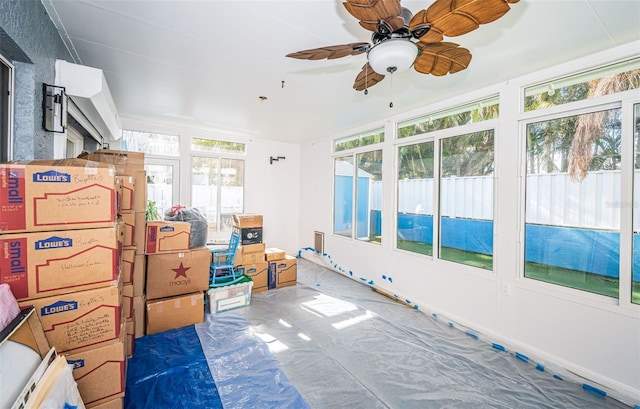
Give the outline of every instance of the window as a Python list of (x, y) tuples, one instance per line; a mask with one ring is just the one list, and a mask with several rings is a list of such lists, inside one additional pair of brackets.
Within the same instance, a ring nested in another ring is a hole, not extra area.
[(489, 98), (454, 108), (420, 117), (409, 121), (402, 122), (398, 124), (398, 137), (399, 139), (435, 131), (498, 118), (499, 114), (499, 109), (498, 96)]
[(13, 94), (12, 90), (13, 86), (13, 69), (11, 64), (0, 56), (0, 162), (6, 162), (12, 159), (12, 108)]
[(156, 133), (142, 132), (127, 130), (123, 130), (123, 150), (143, 152), (149, 155), (176, 157), (180, 157), (179, 140), (179, 136), (175, 135), (169, 135)]
[(179, 203), (179, 177), (178, 175), (179, 161), (174, 159), (145, 158), (145, 169), (147, 178), (148, 200), (153, 201), (160, 216), (162, 217), (175, 205)]
[(632, 290), (631, 299), (632, 303), (640, 304), (640, 104), (635, 104), (633, 109), (634, 139), (634, 168), (633, 208), (633, 248), (632, 271)]
[(440, 248), (439, 255), (441, 259), (490, 270), (493, 270), (493, 191), (494, 151), (494, 130), (488, 130), (440, 139), (440, 222), (439, 226), (440, 236)]
[[(364, 151), (360, 150), (351, 154), (334, 158), (334, 234), (369, 242), (381, 243), (382, 237), (381, 225), (382, 205), (382, 150), (372, 150)], [(384, 130), (376, 130), (336, 141), (334, 146), (337, 151), (354, 147), (367, 146), (384, 140)]]
[(397, 248), (427, 255), (433, 255), (434, 178), (434, 141), (420, 143), (398, 147), (398, 185)]
[(531, 111), (568, 103), (611, 94), (622, 91), (640, 88), (640, 57), (632, 60), (626, 61), (583, 73), (553, 80), (545, 83), (530, 87), (525, 90), (525, 111)]
[(196, 208), (202, 212), (207, 219), (210, 233), (231, 231), (232, 225), (232, 214), (244, 212), (244, 160), (212, 154), (215, 152), (245, 152), (245, 145), (240, 143), (192, 138), (191, 148), (193, 153), (192, 159), (191, 196), (192, 207)]
[(612, 297), (619, 297), (620, 213), (621, 188), (621, 108), (589, 112), (531, 123), (526, 126), (526, 172), (525, 277)]

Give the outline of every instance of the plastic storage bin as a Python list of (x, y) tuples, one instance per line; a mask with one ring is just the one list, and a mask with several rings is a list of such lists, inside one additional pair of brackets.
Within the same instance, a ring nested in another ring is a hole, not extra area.
[(207, 303), (209, 308), (209, 312), (213, 314), (235, 308), (243, 307), (250, 304), (251, 292), (253, 284), (253, 280), (247, 276), (237, 283), (221, 287), (212, 288), (207, 291)]

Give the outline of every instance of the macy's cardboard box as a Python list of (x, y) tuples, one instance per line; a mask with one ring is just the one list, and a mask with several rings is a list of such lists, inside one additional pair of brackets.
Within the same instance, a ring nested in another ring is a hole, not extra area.
[(49, 297), (23, 301), (18, 302), (21, 307), (34, 305), (49, 344), (61, 353), (89, 346), (97, 346), (102, 343), (111, 342), (118, 339), (120, 330), (120, 286), (112, 286)]
[(163, 221), (146, 221), (145, 251), (146, 254), (166, 253), (186, 251), (189, 250), (191, 225), (189, 222)]
[(0, 164), (0, 231), (9, 232), (41, 231), (109, 227), (114, 225), (116, 213), (116, 200), (115, 173), (113, 167), (106, 164), (78, 159), (64, 159), (62, 160), (43, 160), (21, 161)]
[(149, 300), (207, 290), (209, 286), (209, 275), (211, 260), (211, 251), (206, 248), (199, 248), (188, 251), (173, 253), (147, 255), (147, 264), (146, 295), (148, 301)]
[(125, 329), (121, 328), (119, 338), (116, 342), (96, 348), (88, 348), (66, 355), (67, 362), (73, 366), (73, 376), (76, 381), (81, 396), (86, 407), (90, 408), (105, 402), (125, 396), (125, 370), (126, 364)]
[(198, 323), (203, 322), (204, 318), (204, 292), (198, 292), (189, 294), (177, 296), (156, 300), (151, 300), (146, 302), (146, 333), (149, 334), (157, 333)]
[(269, 289), (278, 288), (295, 285), (297, 280), (297, 258), (287, 255), (286, 255), (284, 259), (275, 261), (269, 263), (269, 276), (268, 287)]
[(16, 299), (21, 300), (39, 298), (60, 294), (117, 284), (119, 271), (119, 257), (117, 237), (117, 229), (113, 226), (109, 228), (41, 232), (0, 235), (0, 282), (9, 284)]

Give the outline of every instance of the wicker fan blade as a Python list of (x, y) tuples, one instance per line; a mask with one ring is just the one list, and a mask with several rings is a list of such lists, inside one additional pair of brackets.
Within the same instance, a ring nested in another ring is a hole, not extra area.
[(368, 62), (363, 67), (361, 71), (356, 78), (353, 87), (355, 90), (360, 91), (371, 87), (383, 80), (385, 76), (377, 73), (372, 69)]
[(442, 41), (443, 35), (451, 37), (462, 35), (474, 30), (478, 28), (480, 24), (485, 24), (496, 20), (506, 14), (510, 9), (509, 4), (517, 3), (520, 0), (436, 0), (428, 9), (422, 10), (414, 15), (409, 25), (410, 29), (422, 24), (431, 24), (431, 29), (423, 36), (418, 40), (429, 43), (434, 43)]
[(391, 28), (393, 32), (401, 28), (405, 23), (404, 18), (400, 17), (402, 9), (399, 0), (346, 0), (343, 4), (349, 13), (359, 20), (362, 27), (369, 31), (378, 32), (378, 23), (382, 20), (386, 22)]
[(369, 48), (370, 44), (365, 42), (359, 42), (355, 43), (351, 43), (342, 45), (328, 46), (313, 49), (303, 50), (285, 55), (292, 58), (309, 60), (332, 59), (340, 58), (345, 56), (361, 54)]
[(467, 68), (471, 60), (472, 56), (468, 49), (460, 47), (458, 44), (448, 42), (434, 43), (436, 44), (418, 42), (418, 46), (421, 52), (414, 62), (414, 69), (419, 72), (425, 74), (431, 74), (437, 76), (443, 76), (449, 73), (455, 73)]

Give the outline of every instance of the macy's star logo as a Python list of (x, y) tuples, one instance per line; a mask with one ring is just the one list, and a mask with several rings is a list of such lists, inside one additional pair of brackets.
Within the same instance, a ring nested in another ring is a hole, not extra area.
[(189, 268), (191, 267), (184, 267), (182, 262), (181, 262), (179, 267), (171, 270), (177, 273), (174, 279), (176, 279), (181, 276), (185, 278), (188, 278), (186, 274), (187, 270), (191, 269)]

